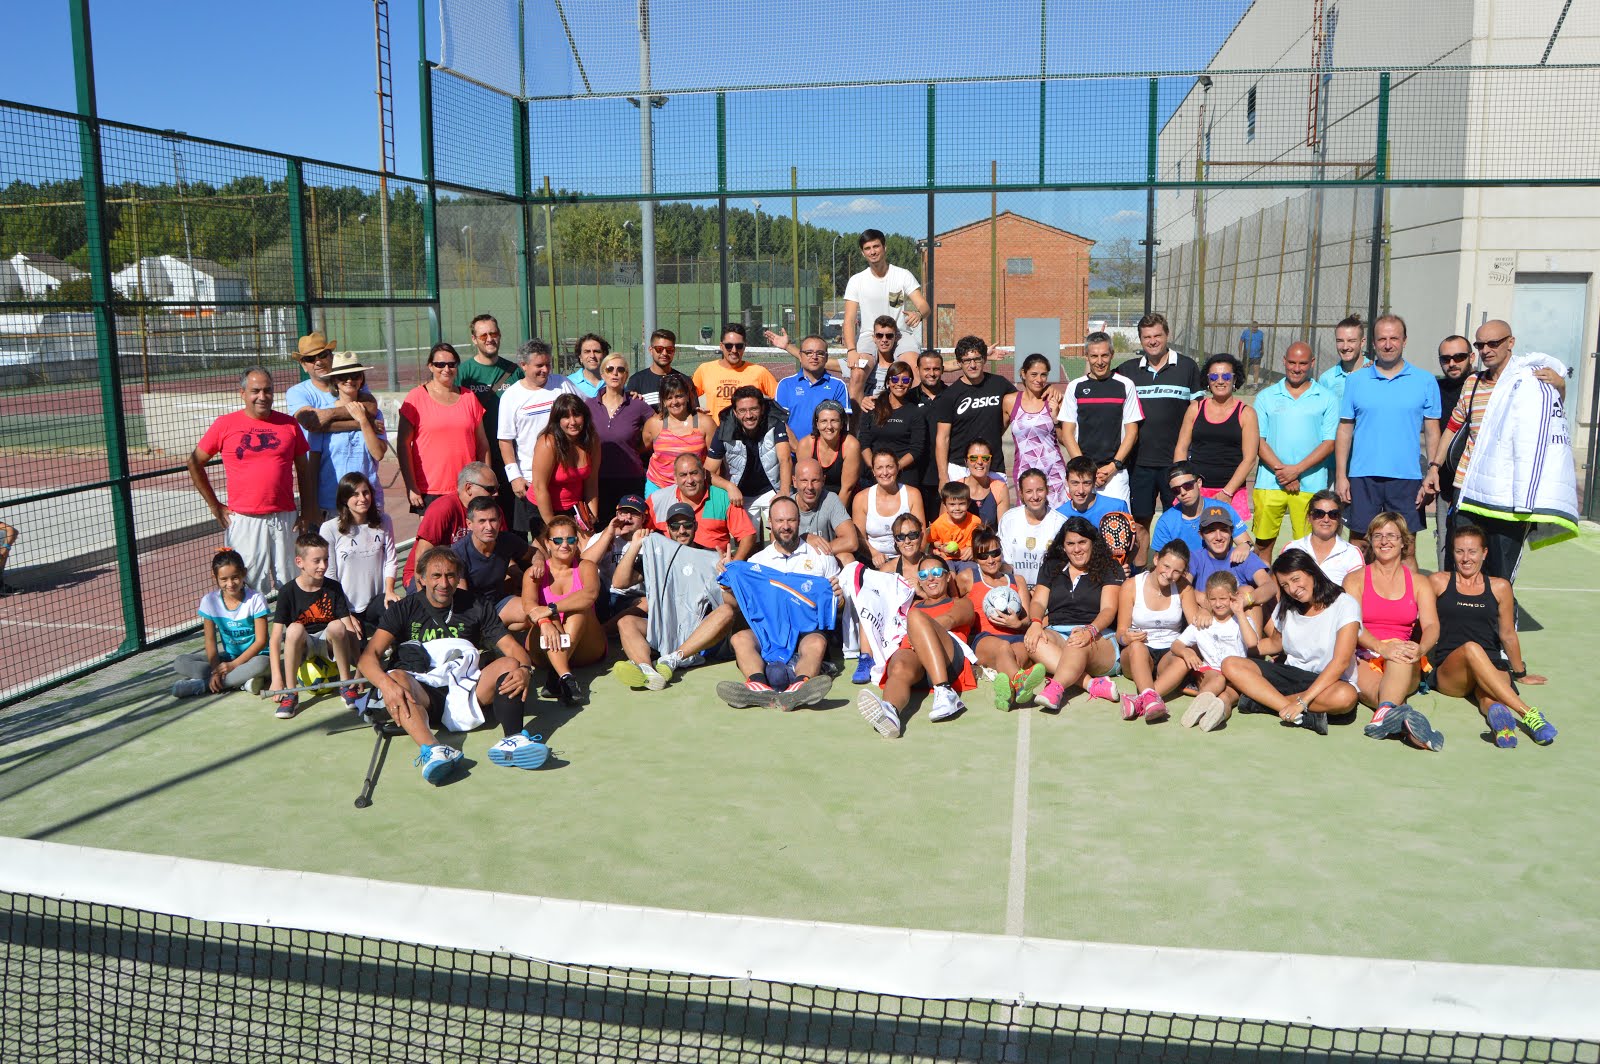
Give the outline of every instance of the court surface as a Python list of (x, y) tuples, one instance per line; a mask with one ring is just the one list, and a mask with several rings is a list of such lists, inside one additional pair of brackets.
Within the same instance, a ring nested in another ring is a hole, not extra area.
[(823, 708), (795, 713), (728, 709), (712, 695), (713, 682), (735, 676), (731, 663), (693, 670), (663, 693), (630, 693), (605, 675), (593, 680), (588, 707), (539, 720), (558, 758), (531, 774), (488, 763), (489, 730), (463, 737), (469, 770), (438, 790), (421, 782), (408, 740), (396, 739), (370, 809), (353, 807), (372, 749), (372, 733), (329, 697), (286, 723), (249, 695), (173, 701), (169, 659), (192, 642), (127, 661), (0, 714), (0, 833), (85, 845), (498, 891), (776, 917), (1149, 944), (1529, 965), (1600, 968), (1599, 818), (1591, 798), (1600, 738), (1591, 719), (1592, 633), (1600, 624), (1600, 531), (1528, 556), (1519, 583), (1526, 658), (1551, 684), (1531, 696), (1561, 730), (1554, 746), (1496, 750), (1468, 704), (1425, 694), (1415, 702), (1448, 737), (1439, 755), (1336, 726), (1326, 739), (1251, 714), (1212, 734), (1121, 721), (1111, 704), (1076, 701), (1057, 714), (994, 711), (988, 691), (971, 692), (965, 716), (933, 726), (916, 711), (901, 741), (880, 740), (855, 712), (855, 687), (841, 677)]

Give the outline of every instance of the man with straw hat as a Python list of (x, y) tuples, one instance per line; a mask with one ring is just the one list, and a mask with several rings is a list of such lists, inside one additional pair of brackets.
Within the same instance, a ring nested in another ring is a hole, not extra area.
[[(307, 379), (290, 387), (284, 397), (284, 407), (302, 428), (310, 453), (313, 479), (319, 486), (317, 503), (324, 512), (333, 508), (333, 491), (320, 489), (325, 479), (320, 466), (325, 462), (329, 437), (337, 433), (360, 433), (364, 431), (341, 400), (328, 374), (335, 354), (335, 343), (318, 330), (299, 338), (295, 357), (307, 374)], [(359, 397), (372, 421), (378, 416), (376, 399), (363, 389)], [(313, 515), (319, 522), (321, 515)]]

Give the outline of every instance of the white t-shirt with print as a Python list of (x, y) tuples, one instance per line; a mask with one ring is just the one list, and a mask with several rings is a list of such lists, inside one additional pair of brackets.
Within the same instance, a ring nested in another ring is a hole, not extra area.
[(903, 267), (889, 265), (883, 278), (875, 276), (869, 268), (850, 276), (843, 298), (858, 304), (859, 312), (856, 351), (876, 352), (872, 337), (873, 323), (878, 316), (887, 315), (894, 317), (901, 333), (896, 349), (897, 353), (917, 353), (921, 347), (921, 325), (910, 329), (905, 322), (906, 313), (917, 309), (910, 296), (922, 286), (915, 275)]

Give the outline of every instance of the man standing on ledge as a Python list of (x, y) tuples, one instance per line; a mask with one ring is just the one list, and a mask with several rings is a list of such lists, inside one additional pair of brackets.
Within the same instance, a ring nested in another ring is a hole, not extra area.
[(893, 317), (899, 331), (895, 355), (915, 357), (921, 346), (921, 322), (931, 311), (916, 276), (905, 268), (891, 265), (887, 259), (885, 234), (876, 228), (861, 232), (858, 243), (867, 268), (851, 276), (844, 291), (845, 306), (841, 334), (846, 345), (853, 345), (852, 376), (862, 361), (867, 359), (864, 369), (869, 367), (877, 351), (872, 336), (873, 323), (881, 316)]
[[(250, 585), (265, 595), (295, 575), (290, 563), (296, 531), (314, 530), (318, 523), (308, 446), (297, 422), (289, 415), (272, 410), (274, 393), (271, 375), (262, 367), (251, 367), (240, 379), (240, 393), (243, 409), (222, 415), (212, 423), (187, 461), (191, 481), (226, 534), (226, 543), (242, 555)], [(228, 492), (226, 508), (218, 499), (205, 467), (219, 453), (222, 457)], [(294, 502), (297, 483), (301, 500), (298, 516)]]

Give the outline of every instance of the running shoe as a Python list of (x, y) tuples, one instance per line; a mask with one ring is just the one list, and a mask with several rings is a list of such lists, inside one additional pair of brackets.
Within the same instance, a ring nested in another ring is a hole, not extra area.
[(1442, 750), (1444, 743), (1444, 736), (1434, 728), (1422, 713), (1406, 703), (1398, 707), (1401, 712), (1405, 736), (1408, 742), (1420, 749), (1437, 752)]
[(859, 655), (856, 667), (852, 676), (852, 684), (866, 684), (871, 682), (871, 674), (874, 663), (872, 657), (864, 652)]
[(1131, 721), (1137, 719), (1142, 713), (1142, 695), (1124, 694), (1120, 696), (1122, 720)]
[(797, 680), (789, 685), (782, 691), (777, 693), (775, 703), (781, 709), (786, 712), (818, 704), (831, 690), (832, 678), (823, 674), (803, 680)]
[(1227, 705), (1221, 697), (1207, 693), (1200, 695), (1197, 701), (1210, 700), (1200, 717), (1199, 724), (1200, 731), (1208, 732), (1213, 731), (1227, 719), (1229, 711)]
[(244, 691), (252, 695), (259, 695), (266, 689), (267, 677), (258, 675), (246, 681), (243, 687)]
[(1368, 737), (1376, 739), (1385, 739), (1397, 734), (1402, 730), (1404, 713), (1400, 711), (1410, 707), (1387, 704), (1381, 706), (1376, 710), (1372, 719), (1363, 729), (1363, 733)]
[(196, 697), (205, 694), (208, 688), (208, 684), (206, 680), (199, 678), (185, 678), (177, 681), (171, 691), (172, 696), (176, 698)]
[(1035, 697), (1034, 703), (1042, 708), (1052, 712), (1059, 711), (1065, 696), (1065, 689), (1053, 677), (1044, 686)]
[(1009, 711), (1012, 707), (1012, 700), (1014, 695), (1021, 704), (1021, 698), (1015, 687), (1015, 680), (1011, 677), (999, 672), (995, 672), (991, 681), (994, 692), (994, 700), (995, 708), (1002, 711)]
[(413, 764), (420, 766), (424, 781), (434, 785), (440, 785), (451, 775), (462, 758), (461, 752), (443, 743), (437, 743), (420, 748), (419, 753)]
[(1328, 732), (1328, 714), (1324, 712), (1306, 710), (1297, 722), (1299, 726), (1313, 731), (1320, 736), (1326, 736)]
[(1170, 712), (1166, 704), (1154, 690), (1147, 690), (1141, 694), (1142, 704), (1142, 714), (1146, 724), (1154, 724), (1162, 722), (1169, 718)]
[(864, 719), (883, 737), (892, 739), (902, 737), (902, 725), (897, 711), (874, 690), (869, 689), (861, 691), (858, 697), (858, 708)]
[(1027, 705), (1032, 701), (1036, 693), (1046, 680), (1047, 672), (1043, 664), (1036, 664), (1012, 677), (1012, 682), (1015, 692), (1015, 706)]
[(716, 693), (726, 704), (734, 708), (759, 707), (763, 708), (777, 705), (778, 693), (770, 685), (756, 681), (723, 681), (716, 684)]
[(626, 687), (637, 690), (649, 688), (649, 677), (654, 674), (659, 681), (659, 674), (655, 674), (654, 668), (647, 665), (642, 665), (625, 658), (614, 663), (610, 670), (612, 676)]
[(565, 706), (574, 707), (580, 705), (584, 700), (583, 692), (577, 680), (570, 672), (559, 677), (556, 682), (556, 696)]
[(356, 710), (358, 700), (363, 693), (364, 689), (362, 685), (351, 683), (340, 688), (340, 695), (346, 708), (352, 711)]
[(946, 685), (933, 689), (933, 703), (928, 719), (933, 722), (939, 722), (954, 718), (964, 711), (966, 707), (954, 690)]
[(1192, 700), (1180, 719), (1181, 726), (1185, 728), (1193, 728), (1197, 726), (1209, 704), (1209, 698), (1214, 696), (1203, 694), (1197, 694)]
[(1521, 717), (1521, 724), (1527, 730), (1535, 743), (1542, 746), (1551, 744), (1556, 738), (1558, 733), (1556, 728), (1544, 718), (1541, 712), (1535, 708), (1530, 707)]
[(542, 741), (542, 736), (531, 736), (524, 730), (516, 734), (505, 737), (490, 747), (487, 755), (490, 761), (498, 765), (532, 770), (541, 767), (550, 755), (549, 747)]
[(290, 719), (297, 715), (300, 709), (298, 695), (290, 693), (279, 696), (277, 700), (277, 707), (274, 715), (280, 719)]
[(1097, 698), (1112, 702), (1118, 702), (1118, 696), (1113, 682), (1109, 676), (1093, 677), (1083, 686), (1091, 698)]
[(1509, 749), (1517, 747), (1518, 739), (1516, 727), (1516, 716), (1510, 708), (1501, 703), (1496, 702), (1490, 706), (1487, 716), (1487, 723), (1493, 733), (1495, 745), (1499, 748)]

